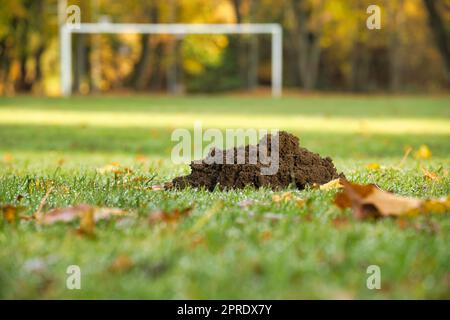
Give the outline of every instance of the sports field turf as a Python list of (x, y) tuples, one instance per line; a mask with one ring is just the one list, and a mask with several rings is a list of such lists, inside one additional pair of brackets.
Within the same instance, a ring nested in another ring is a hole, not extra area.
[[(288, 97), (281, 99), (242, 97), (77, 97), (69, 99), (24, 97), (0, 99), (0, 205), (13, 204), (23, 208), (22, 215), (30, 215), (36, 211), (49, 187), (53, 187), (42, 211), (84, 203), (98, 206), (124, 208), (135, 214), (129, 218), (100, 221), (95, 228), (95, 239), (75, 233), (77, 222), (44, 226), (26, 220), (13, 224), (0, 221), (0, 298), (287, 298), (397, 298), (450, 298), (450, 215), (442, 214), (373, 221), (356, 221), (349, 210), (342, 212), (332, 204), (335, 191), (307, 190), (285, 190), (306, 201), (306, 205), (298, 207), (294, 201), (274, 202), (271, 196), (285, 192), (249, 189), (225, 192), (187, 189), (182, 191), (154, 191), (151, 186), (188, 172), (188, 165), (176, 165), (171, 162), (171, 132), (176, 128), (192, 129), (196, 120), (201, 121), (204, 128), (279, 128), (298, 135), (301, 145), (324, 156), (331, 156), (337, 168), (351, 180), (360, 183), (375, 183), (384, 189), (403, 195), (425, 198), (447, 196), (450, 192), (450, 97), (407, 96), (401, 97), (361, 96)], [(169, 224), (148, 222), (148, 213), (158, 208), (168, 212), (193, 207), (191, 215)], [(66, 285), (66, 267), (77, 264), (82, 271), (81, 290), (67, 290)], [(369, 290), (366, 286), (368, 265), (378, 265), (381, 269), (381, 290)], [(132, 173), (116, 174), (97, 170), (113, 163), (131, 169)], [(415, 159), (414, 154), (421, 145), (425, 145), (433, 152), (430, 159)], [(254, 199), (253, 204), (244, 208), (238, 204), (245, 199)], [(414, 148), (405, 161), (401, 161), (406, 147)], [(438, 179), (427, 179), (424, 170), (436, 173)], [(372, 162), (382, 166), (375, 170), (366, 167)]]

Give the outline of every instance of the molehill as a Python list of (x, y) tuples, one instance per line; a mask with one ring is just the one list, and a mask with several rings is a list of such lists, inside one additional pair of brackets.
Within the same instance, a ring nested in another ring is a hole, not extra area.
[[(169, 185), (175, 188), (180, 189), (190, 186), (196, 188), (202, 187), (211, 191), (217, 187), (222, 190), (243, 188), (247, 186), (252, 186), (256, 188), (265, 187), (273, 189), (282, 189), (292, 185), (299, 189), (303, 189), (309, 185), (326, 183), (343, 175), (338, 173), (330, 157), (323, 158), (319, 155), (299, 146), (299, 140), (296, 136), (281, 130), (278, 134), (279, 142), (279, 164), (278, 171), (272, 175), (262, 175), (261, 168), (270, 166), (265, 162), (261, 163), (260, 158), (255, 164), (249, 163), (249, 153), (252, 149), (257, 148), (263, 144), (267, 147), (267, 154), (271, 155), (271, 135), (263, 137), (256, 146), (243, 146), (227, 150), (222, 152), (223, 159), (222, 164), (212, 163), (206, 160), (215, 156), (216, 152), (222, 151), (212, 148), (207, 157), (200, 162), (194, 162), (190, 164), (191, 171), (190, 175), (177, 177)], [(237, 150), (245, 148), (245, 160), (243, 164), (237, 164)], [(226, 164), (225, 159), (226, 152), (234, 151), (234, 164)]]

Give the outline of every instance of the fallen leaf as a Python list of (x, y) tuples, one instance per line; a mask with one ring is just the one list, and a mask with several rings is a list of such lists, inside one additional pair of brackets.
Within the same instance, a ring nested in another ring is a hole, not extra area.
[(281, 202), (282, 199), (280, 195), (273, 195), (272, 198), (272, 202), (277, 203)]
[(361, 219), (372, 217), (378, 218), (378, 217), (411, 215), (429, 213), (442, 213), (450, 211), (450, 203), (449, 198), (445, 199), (436, 199), (426, 200), (396, 195), (392, 193), (381, 190), (377, 186), (372, 184), (366, 185), (354, 184), (342, 178), (342, 183), (344, 186), (344, 190), (337, 194), (334, 201), (335, 204), (342, 209), (347, 208), (352, 208), (353, 214), (356, 218)]
[(256, 202), (252, 199), (245, 199), (238, 202), (238, 206), (242, 208), (246, 208), (254, 204)]
[(164, 211), (159, 209), (157, 210), (152, 211), (149, 215), (149, 223), (152, 224), (159, 222), (163, 222), (172, 224), (176, 222), (182, 218), (189, 216), (192, 210), (192, 207), (186, 207), (188, 208), (181, 209), (177, 208), (171, 211)]
[(343, 186), (340, 181), (340, 178), (338, 178), (333, 180), (332, 180), (324, 184), (319, 186), (319, 189), (322, 190), (328, 190), (341, 189)]
[(434, 180), (438, 181), (442, 178), (435, 172), (432, 172), (422, 167), (421, 168), (421, 169), (423, 173), (425, 178), (433, 181)]
[(7, 163), (11, 163), (14, 159), (15, 158), (11, 155), (13, 154), (8, 153), (4, 153), (6, 154), (3, 154), (3, 162)]
[(7, 223), (12, 223), (16, 221), (18, 218), (18, 216), (19, 208), (13, 205), (11, 205), (7, 204), (7, 205), (0, 206), (0, 210), (5, 221), (9, 222)]
[(350, 220), (346, 217), (336, 217), (331, 221), (334, 227), (339, 228), (344, 227), (344, 226), (348, 225), (349, 221)]
[[(276, 222), (274, 221), (279, 221), (284, 219), (289, 218), (289, 216), (285, 214), (277, 213), (267, 212), (263, 214), (257, 214), (254, 212), (249, 212), (248, 216), (251, 218), (254, 218), (260, 220), (266, 220)], [(293, 221), (298, 220), (296, 216), (295, 219), (291, 217)]]
[(284, 201), (288, 201), (292, 199), (293, 197), (292, 192), (286, 192), (281, 195), (281, 196)]
[(420, 159), (427, 159), (431, 158), (432, 154), (432, 153), (428, 146), (426, 145), (421, 145), (418, 150), (417, 150), (415, 154), (415, 158)]
[(160, 184), (156, 185), (152, 185), (151, 188), (152, 190), (157, 191), (163, 190), (165, 189), (164, 185)]
[(272, 232), (269, 230), (264, 230), (261, 234), (261, 236), (262, 240), (267, 241), (271, 239), (272, 237)]
[(376, 163), (369, 163), (367, 166), (368, 169), (373, 170), (379, 170), (381, 168), (380, 164)]
[(49, 225), (53, 224), (57, 222), (63, 222), (67, 223), (78, 219), (83, 218), (86, 212), (92, 211), (92, 218), (94, 222), (101, 220), (107, 219), (114, 216), (124, 216), (129, 214), (128, 212), (118, 208), (114, 208), (96, 207), (84, 204), (65, 208), (57, 208), (50, 211), (44, 215), (38, 220), (45, 225)]
[(143, 164), (144, 163), (148, 162), (149, 160), (150, 159), (146, 156), (142, 154), (138, 154), (135, 156), (135, 160), (138, 162)]
[(106, 165), (100, 168), (97, 168), (97, 172), (101, 173), (102, 174), (108, 173), (112, 173), (116, 175), (120, 175), (129, 174), (133, 172), (132, 169), (126, 167), (122, 167), (119, 162), (113, 162), (111, 163)]
[(57, 208), (50, 211), (39, 218), (40, 223), (46, 225), (50, 225), (59, 222), (63, 222), (65, 223), (73, 221), (79, 218), (83, 211), (89, 210), (90, 206), (86, 205), (79, 205), (74, 207), (62, 208)]
[(425, 212), (444, 213), (450, 211), (450, 196), (446, 197), (448, 198), (436, 199), (432, 199), (424, 200), (422, 207), (423, 211)]
[(110, 266), (109, 271), (117, 273), (125, 272), (131, 269), (134, 265), (133, 261), (126, 255), (121, 255), (114, 259), (114, 260)]
[(396, 222), (397, 226), (401, 229), (404, 230), (409, 227), (410, 227), (410, 222), (408, 220), (404, 219), (398, 219)]
[(292, 199), (293, 199), (293, 197), (292, 192), (286, 192), (280, 195), (273, 195), (272, 198), (272, 202), (277, 203), (282, 202), (280, 201), (284, 201), (286, 202)]
[(296, 206), (298, 207), (302, 207), (306, 204), (306, 200), (301, 198), (296, 198), (295, 201)]

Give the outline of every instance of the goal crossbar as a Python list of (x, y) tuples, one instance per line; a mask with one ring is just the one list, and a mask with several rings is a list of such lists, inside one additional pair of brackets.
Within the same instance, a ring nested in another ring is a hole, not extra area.
[(71, 36), (73, 33), (80, 34), (102, 34), (100, 33), (119, 34), (172, 34), (176, 35), (197, 34), (270, 34), (272, 37), (271, 45), (272, 97), (280, 97), (282, 93), (282, 29), (280, 25), (275, 23), (257, 24), (133, 24), (111, 23), (82, 23), (80, 24), (63, 24), (60, 29), (60, 43), (61, 49), (60, 62), (61, 82), (62, 94), (65, 96), (70, 96), (72, 91), (72, 41)]

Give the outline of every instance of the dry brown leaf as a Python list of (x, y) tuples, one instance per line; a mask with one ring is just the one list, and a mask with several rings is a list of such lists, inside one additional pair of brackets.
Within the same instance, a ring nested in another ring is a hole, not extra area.
[(340, 181), (340, 178), (338, 178), (333, 180), (332, 180), (324, 184), (319, 186), (319, 189), (322, 190), (328, 190), (341, 189), (343, 186)]
[(347, 208), (352, 208), (353, 214), (356, 218), (361, 219), (372, 217), (376, 218), (381, 217), (391, 216), (395, 217), (407, 215), (412, 215), (422, 213), (442, 213), (450, 211), (450, 203), (449, 198), (445, 199), (440, 199), (426, 200), (396, 195), (392, 193), (381, 190), (377, 186), (372, 184), (366, 185), (355, 184), (342, 179), (341, 183), (343, 184), (344, 190), (337, 194), (334, 201), (335, 204), (342, 209)]
[(341, 228), (347, 226), (349, 222), (349, 219), (346, 217), (335, 217), (331, 222), (333, 226), (337, 228)]
[(175, 223), (182, 218), (189, 216), (192, 210), (192, 207), (188, 207), (183, 209), (179, 209), (177, 208), (169, 212), (167, 211), (160, 210), (156, 210), (152, 211), (149, 215), (149, 223), (152, 224), (159, 222), (171, 223)]
[(423, 173), (425, 178), (430, 180), (433, 181), (438, 181), (442, 178), (435, 172), (433, 172), (429, 171), (423, 167), (421, 167), (421, 169)]
[(18, 218), (18, 216), (19, 208), (13, 205), (11, 205), (7, 204), (7, 205), (0, 206), (0, 210), (2, 213), (3, 218), (6, 222), (11, 223), (15, 222)]
[(113, 261), (109, 268), (109, 271), (116, 273), (126, 272), (132, 268), (133, 268), (134, 264), (132, 260), (126, 255), (120, 255)]
[(272, 237), (272, 232), (269, 230), (265, 230), (261, 233), (261, 237), (263, 241), (267, 241), (271, 239)]
[(86, 212), (92, 211), (92, 218), (94, 222), (101, 220), (107, 219), (114, 216), (121, 216), (128, 215), (128, 212), (121, 209), (115, 208), (110, 208), (96, 207), (84, 204), (65, 208), (57, 208), (50, 211), (46, 214), (41, 217), (40, 222), (45, 225), (49, 225), (58, 222), (65, 222), (65, 223), (73, 221), (77, 219), (82, 219)]
[(159, 184), (157, 185), (153, 185), (151, 186), (151, 190), (156, 191), (164, 190), (165, 188), (163, 184)]

